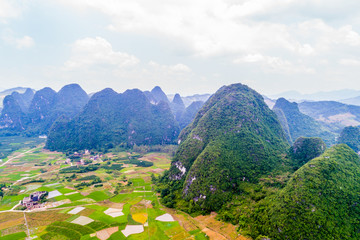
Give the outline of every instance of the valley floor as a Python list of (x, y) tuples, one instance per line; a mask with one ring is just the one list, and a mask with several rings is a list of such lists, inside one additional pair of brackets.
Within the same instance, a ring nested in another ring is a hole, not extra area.
[[(65, 154), (44, 150), (41, 145), (33, 148), (23, 148), (13, 153), (3, 161), (0, 171), (1, 183), (5, 183), (4, 196), (0, 202), (0, 240), (7, 239), (15, 240), (28, 238), (49, 239), (79, 239), (83, 240), (92, 239), (228, 239), (246, 240), (246, 238), (239, 236), (234, 225), (217, 221), (215, 212), (207, 216), (192, 217), (183, 212), (163, 207), (159, 202), (157, 193), (153, 189), (151, 181), (151, 175), (157, 176), (170, 166), (170, 156), (166, 153), (154, 153), (142, 154), (131, 152), (114, 152), (103, 155), (99, 153), (83, 153), (80, 157), (76, 156), (70, 161)], [(19, 210), (19, 201), (36, 191), (47, 191), (49, 195), (47, 201), (42, 208), (23, 211)]]

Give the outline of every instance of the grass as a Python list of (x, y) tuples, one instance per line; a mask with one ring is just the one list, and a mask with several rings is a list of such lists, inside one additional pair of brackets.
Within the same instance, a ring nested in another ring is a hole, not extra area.
[(49, 232), (45, 233), (46, 234), (40, 236), (41, 239), (46, 240), (66, 240), (70, 239), (66, 237), (66, 236), (58, 234), (54, 232)]
[(72, 192), (74, 192), (74, 190), (66, 188), (61, 188), (57, 189), (60, 193), (65, 194)]
[(20, 232), (18, 233), (11, 234), (4, 236), (0, 237), (0, 240), (18, 240), (26, 238), (27, 236), (25, 232)]
[(80, 193), (76, 193), (74, 194), (73, 194), (65, 196), (66, 198), (71, 200), (72, 202), (80, 200), (86, 197), (82, 196)]
[(201, 232), (196, 235), (195, 236), (195, 240), (208, 240), (209, 238), (205, 233)]
[(105, 213), (97, 211), (93, 212), (95, 213), (92, 213), (89, 217), (92, 219), (108, 224), (110, 224), (118, 222), (119, 221), (115, 220), (117, 219), (110, 216), (105, 214)]
[(68, 222), (71, 222), (79, 217), (81, 215), (75, 214), (74, 215), (70, 215), (72, 216), (65, 220)]
[(45, 191), (50, 192), (55, 190), (55, 188), (48, 187), (44, 186), (41, 187), (36, 190), (39, 191)]
[(57, 234), (62, 235), (70, 239), (75, 240), (80, 240), (81, 236), (82, 235), (78, 232), (74, 230), (66, 228), (54, 226), (52, 226), (51, 225), (46, 228), (46, 231), (51, 232), (53, 232)]
[(140, 192), (132, 192), (134, 193), (119, 194), (114, 197), (110, 199), (113, 202), (119, 203), (123, 202), (134, 201), (134, 199), (139, 198), (141, 199), (144, 195), (144, 193)]
[(87, 226), (97, 231), (104, 229), (109, 227), (109, 225), (105, 223), (98, 221), (94, 221), (90, 223)]
[(110, 236), (109, 240), (123, 240), (128, 239), (121, 233), (123, 232), (119, 231), (115, 233)]
[(92, 205), (89, 205), (85, 207), (92, 209), (102, 212), (104, 212), (107, 208), (108, 207), (98, 205), (96, 204)]
[(69, 203), (58, 206), (57, 208), (61, 208), (68, 207), (77, 206), (81, 205), (88, 204), (88, 202), (76, 201), (78, 202)]
[(96, 191), (91, 193), (86, 197), (93, 199), (98, 202), (101, 201), (102, 201), (109, 198), (109, 196), (102, 191)]
[(78, 232), (82, 235), (86, 235), (94, 232), (94, 229), (91, 228), (87, 226), (84, 226), (77, 224), (66, 222), (55, 222), (50, 225), (55, 226), (65, 228), (71, 229)]

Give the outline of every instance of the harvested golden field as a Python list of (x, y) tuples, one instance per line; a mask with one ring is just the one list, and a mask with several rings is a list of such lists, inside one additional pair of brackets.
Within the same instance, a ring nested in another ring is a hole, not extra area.
[(54, 222), (57, 221), (65, 221), (68, 217), (69, 219), (69, 215), (63, 213), (59, 213), (59, 211), (40, 211), (38, 212), (26, 213), (26, 215), (29, 227), (30, 228), (41, 226), (49, 225)]
[(0, 214), (0, 230), (5, 229), (16, 226), (17, 225), (23, 224), (25, 223), (23, 213), (13, 212), (6, 212)]

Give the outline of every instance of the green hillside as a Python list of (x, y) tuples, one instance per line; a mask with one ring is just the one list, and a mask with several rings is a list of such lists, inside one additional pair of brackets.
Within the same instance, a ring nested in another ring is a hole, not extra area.
[(299, 137), (295, 142), (289, 151), (289, 156), (293, 161), (293, 165), (296, 169), (302, 166), (312, 159), (317, 157), (321, 155), (325, 151), (326, 147), (326, 145), (321, 138), (315, 138)]
[(106, 149), (111, 148), (117, 145), (130, 146), (147, 144), (151, 145), (158, 144), (166, 144), (173, 143), (178, 135), (178, 127), (167, 103), (161, 102), (156, 105), (152, 105), (144, 93), (136, 89), (132, 90), (128, 90), (121, 94), (119, 94), (108, 88), (94, 94), (82, 112), (76, 117), (70, 121), (66, 119), (62, 119), (56, 122), (50, 131), (46, 147), (52, 150), (60, 150), (62, 151), (84, 149)]
[(346, 144), (356, 152), (359, 152), (360, 150), (360, 128), (357, 126), (348, 126), (350, 127), (345, 127), (342, 131), (338, 140), (338, 143), (342, 144), (340, 143)]
[(323, 155), (310, 161), (298, 170), (294, 174), (283, 189), (277, 192), (274, 196), (267, 198), (257, 206), (257, 210), (253, 215), (249, 224), (252, 230), (252, 236), (264, 235), (274, 239), (360, 239), (360, 207), (359, 203), (360, 181), (360, 159), (358, 155), (346, 145), (337, 145), (327, 150)]
[[(268, 108), (260, 94), (242, 84), (234, 84), (229, 86), (225, 86), (218, 90), (205, 104), (197, 114), (193, 122), (182, 131), (179, 138), (181, 143), (172, 163), (171, 169), (163, 179), (171, 189), (162, 191), (164, 202), (170, 206), (174, 204), (186, 204), (189, 211), (199, 210), (208, 211), (219, 209), (244, 182), (256, 183), (261, 176), (271, 173), (275, 168), (281, 165), (282, 161), (280, 154), (285, 152), (288, 146), (282, 129), (274, 113)], [(177, 202), (176, 197), (183, 198), (186, 202)]]
[(5, 97), (4, 102), (4, 108), (1, 113), (0, 118), (1, 135), (25, 135), (36, 136), (40, 134), (47, 134), (53, 123), (60, 117), (72, 118), (80, 112), (87, 102), (89, 98), (85, 91), (77, 84), (70, 84), (63, 87), (58, 93), (48, 87), (41, 89), (34, 94), (32, 90), (28, 89), (22, 94), (15, 92)]

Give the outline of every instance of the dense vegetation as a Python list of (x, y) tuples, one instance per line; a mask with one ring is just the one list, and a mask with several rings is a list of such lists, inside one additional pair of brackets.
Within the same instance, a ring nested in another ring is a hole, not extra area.
[(274, 111), (277, 115), (284, 130), (287, 135), (287, 139), (292, 143), (299, 137), (319, 137), (323, 139), (328, 146), (335, 144), (335, 134), (329, 131), (323, 126), (312, 118), (300, 112), (299, 109), (298, 104), (294, 102), (292, 103), (283, 98), (279, 98), (273, 108)]
[(349, 127), (345, 127), (342, 131), (338, 140), (338, 143), (342, 143), (346, 144), (356, 152), (358, 153), (360, 150), (360, 127), (350, 126)]
[(321, 155), (325, 151), (326, 147), (326, 145), (321, 138), (313, 138), (299, 137), (295, 142), (289, 151), (289, 156), (293, 161), (293, 165), (296, 169), (302, 166), (312, 159), (317, 157)]
[(360, 214), (359, 196), (360, 186), (360, 159), (358, 155), (346, 145), (343, 144), (332, 147), (319, 157), (312, 160), (296, 171), (285, 187), (274, 195), (263, 200), (257, 207), (255, 212), (248, 223), (251, 229), (251, 234), (254, 238), (260, 235), (265, 235), (273, 239), (360, 239), (360, 226), (359, 228)]
[(165, 204), (169, 206), (177, 206), (189, 211), (209, 211), (219, 209), (245, 182), (256, 183), (261, 176), (268, 174), (281, 165), (282, 161), (280, 154), (286, 152), (287, 144), (281, 127), (275, 115), (267, 106), (261, 96), (253, 90), (242, 84), (234, 84), (220, 89), (208, 100), (190, 125), (183, 130), (179, 138), (181, 143), (172, 163), (171, 169), (162, 179), (164, 186), (159, 188)]
[(50, 131), (46, 147), (52, 150), (56, 150), (65, 151), (69, 150), (90, 149), (105, 150), (120, 145), (131, 147), (135, 145), (140, 145), (171, 144), (176, 140), (179, 130), (178, 126), (167, 103), (161, 102), (156, 105), (151, 104), (147, 97), (138, 89), (128, 90), (121, 94), (117, 93), (111, 89), (105, 89), (93, 95), (93, 96), (80, 114), (70, 121), (64, 118), (59, 120), (55, 123)]
[(87, 102), (88, 101), (88, 97), (85, 91), (77, 84), (71, 84), (65, 86), (57, 93), (50, 88), (45, 88), (38, 91), (34, 94), (30, 88), (22, 94), (15, 92), (5, 97), (4, 102), (4, 108), (1, 113), (0, 117), (1, 135), (16, 135), (20, 134), (30, 136), (42, 134), (47, 134), (53, 123), (60, 117), (71, 118), (78, 114)]

